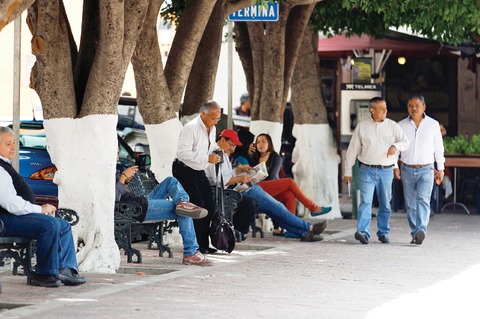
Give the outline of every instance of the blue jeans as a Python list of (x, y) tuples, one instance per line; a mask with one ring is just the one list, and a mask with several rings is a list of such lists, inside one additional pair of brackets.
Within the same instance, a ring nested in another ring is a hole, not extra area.
[(378, 229), (377, 233), (377, 237), (389, 235), (390, 229), (389, 222), (391, 214), (391, 208), (390, 203), (392, 190), (393, 172), (393, 168), (374, 168), (363, 165), (360, 165), (359, 169), (360, 181), (359, 185), (361, 198), (360, 204), (358, 211), (357, 231), (363, 233), (369, 240), (370, 236), (370, 228), (372, 209), (372, 204), (374, 192), (376, 190), (379, 203), (379, 207), (377, 219), (377, 225)]
[(264, 212), (275, 222), (281, 227), (285, 229), (289, 232), (297, 235), (301, 237), (305, 236), (308, 232), (310, 230), (311, 224), (299, 218), (291, 213), (283, 204), (276, 200), (262, 189), (259, 185), (253, 185), (251, 188), (241, 193), (243, 196), (249, 198), (256, 200), (259, 205), (260, 211)]
[[(177, 215), (175, 211), (176, 204), (182, 201), (189, 201), (189, 197), (177, 179), (173, 177), (167, 177), (153, 190), (147, 195), (148, 205), (145, 221), (152, 220), (161, 220), (165, 219), (176, 220), (178, 221), (179, 229), (183, 241), (184, 251), (184, 256), (192, 256), (199, 248), (197, 241), (192, 218)], [(167, 197), (171, 197), (172, 200), (168, 200)]]
[(401, 175), (404, 189), (405, 207), (409, 224), (411, 229), (411, 235), (414, 238), (418, 230), (423, 230), (426, 234), (430, 213), (430, 205), (431, 195), (434, 183), (434, 174), (433, 165), (429, 165), (421, 168), (415, 169), (402, 165), (401, 168)]
[(18, 216), (13, 214), (0, 214), (0, 219), (4, 222), (5, 228), (1, 234), (4, 236), (15, 237), (25, 237), (37, 240), (36, 255), (36, 261), (35, 272), (41, 274), (58, 274), (60, 268), (72, 268), (78, 270), (77, 266), (76, 255), (70, 224), (67, 221), (47, 215), (35, 213), (23, 215)]

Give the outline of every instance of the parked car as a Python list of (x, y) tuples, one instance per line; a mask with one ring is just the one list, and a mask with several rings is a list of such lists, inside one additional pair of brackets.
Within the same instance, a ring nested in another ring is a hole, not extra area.
[[(43, 121), (22, 121), (20, 124), (20, 131), (19, 142), (20, 146), (19, 153), (19, 173), (30, 186), (37, 197), (58, 197), (58, 186), (52, 182), (57, 169), (52, 162), (46, 146), (46, 138), (43, 126)], [(119, 159), (120, 163), (125, 166), (136, 165), (146, 166), (150, 164), (149, 156), (138, 156), (143, 154), (133, 151), (128, 144), (122, 137), (118, 136), (120, 148)]]
[(46, 138), (43, 126), (43, 121), (22, 121), (20, 125), (19, 146), (20, 144), (19, 155), (19, 172), (32, 189), (37, 196), (58, 196), (58, 192), (57, 185), (53, 183), (54, 174), (57, 170), (51, 160), (46, 147)]

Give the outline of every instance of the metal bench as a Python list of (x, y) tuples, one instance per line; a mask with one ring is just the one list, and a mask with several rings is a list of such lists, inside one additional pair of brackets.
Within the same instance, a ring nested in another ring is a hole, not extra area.
[[(13, 259), (12, 268), (12, 274), (18, 275), (18, 268), (21, 266), (23, 270), (23, 275), (27, 275), (27, 283), (30, 280), (32, 271), (32, 258), (34, 254), (36, 240), (25, 237), (8, 237), (0, 235), (0, 266), (4, 266), (4, 259), (8, 258)], [(72, 226), (76, 225), (79, 220), (78, 214), (73, 210), (65, 208), (59, 208), (56, 213), (56, 217), (64, 219)], [(0, 233), (3, 229), (4, 225), (1, 222)]]
[[(163, 236), (166, 230), (165, 224), (168, 220), (160, 220), (137, 222), (138, 218), (142, 213), (140, 204), (132, 202), (116, 202), (114, 216), (115, 230), (115, 239), (119, 248), (123, 249), (127, 257), (127, 263), (142, 263), (142, 256), (139, 250), (132, 247), (132, 240), (140, 238), (144, 235), (148, 235), (148, 248), (152, 249), (154, 242), (159, 250), (159, 255), (161, 258), (166, 251), (171, 259), (173, 257), (173, 253), (170, 247), (163, 242)], [(127, 188), (136, 196), (144, 196), (151, 192), (158, 184), (152, 172), (147, 167), (141, 167), (130, 181)], [(176, 222), (168, 221), (171, 225), (166, 228), (176, 226)]]

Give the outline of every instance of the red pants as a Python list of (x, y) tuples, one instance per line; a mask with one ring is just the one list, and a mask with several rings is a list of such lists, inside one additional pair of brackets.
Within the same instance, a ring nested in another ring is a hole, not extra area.
[(281, 178), (274, 180), (265, 180), (258, 183), (259, 186), (267, 193), (285, 205), (285, 206), (292, 214), (296, 215), (296, 201), (297, 199), (308, 209), (312, 212), (316, 211), (319, 207), (312, 201), (306, 196), (293, 179), (289, 178)]

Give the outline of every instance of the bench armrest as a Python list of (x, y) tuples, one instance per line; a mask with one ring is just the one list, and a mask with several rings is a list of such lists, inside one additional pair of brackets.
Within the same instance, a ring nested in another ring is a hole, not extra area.
[(66, 208), (59, 208), (56, 212), (56, 217), (60, 218), (65, 220), (72, 226), (76, 225), (79, 221), (79, 217), (76, 211)]

